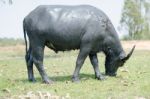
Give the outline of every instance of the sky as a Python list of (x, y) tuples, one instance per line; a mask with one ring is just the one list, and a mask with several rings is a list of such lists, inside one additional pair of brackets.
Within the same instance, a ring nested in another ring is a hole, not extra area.
[(4, 5), (1, 1), (0, 4), (0, 38), (6, 37), (9, 38), (23, 38), (23, 33), (22, 22), (25, 16), (39, 5), (58, 5), (56, 4), (63, 5), (77, 5), (86, 4), (94, 6), (102, 10), (110, 19), (116, 29), (118, 34), (121, 35), (122, 35), (121, 31), (118, 31), (118, 26), (121, 24), (119, 24), (121, 16), (121, 11), (123, 7), (124, 0), (13, 0), (13, 4), (11, 5), (7, 4), (7, 1)]

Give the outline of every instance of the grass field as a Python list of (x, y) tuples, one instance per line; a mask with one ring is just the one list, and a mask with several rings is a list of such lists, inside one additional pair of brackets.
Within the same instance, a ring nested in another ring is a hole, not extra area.
[[(73, 72), (75, 67), (75, 63), (78, 52), (79, 51), (60, 52), (56, 54), (52, 51), (46, 49), (45, 54), (45, 58), (44, 62), (46, 71), (51, 79), (55, 81), (55, 83), (51, 85), (42, 84), (41, 78), (36, 68), (34, 67), (35, 76), (37, 81), (36, 83), (32, 83), (28, 82), (27, 77), (27, 72), (25, 63), (24, 58), (24, 46), (16, 45), (12, 46), (6, 46), (0, 47), (0, 99), (12, 98), (16, 99), (20, 96), (25, 95), (31, 91), (36, 94), (37, 90), (38, 91), (42, 93), (47, 92), (53, 95), (58, 95), (56, 96), (64, 97), (63, 96), (70, 99), (150, 99), (150, 50), (136, 50), (131, 58), (125, 65), (125, 66), (119, 69), (117, 77), (109, 77), (104, 81), (99, 81), (95, 79), (94, 78), (94, 74), (93, 69), (89, 61), (89, 59), (86, 59), (86, 60), (83, 67), (80, 72), (81, 82), (79, 83), (72, 83), (71, 80), (71, 76)], [(105, 56), (101, 53), (99, 54), (98, 55), (99, 59), (99, 63), (101, 71), (104, 73), (105, 69), (104, 68), (104, 62)], [(31, 98), (27, 98), (25, 99), (29, 99)], [(125, 50), (128, 51), (128, 49)]]

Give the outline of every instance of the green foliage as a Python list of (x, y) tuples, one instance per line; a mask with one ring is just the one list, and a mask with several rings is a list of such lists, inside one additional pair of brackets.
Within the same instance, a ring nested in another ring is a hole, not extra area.
[[(150, 78), (149, 80), (150, 74), (150, 65), (149, 67), (150, 61), (150, 51), (136, 51), (128, 62), (126, 62), (125, 67), (120, 68), (118, 72), (118, 76), (116, 77), (107, 77), (106, 81), (101, 81), (94, 79), (94, 74), (93, 69), (90, 63), (89, 59), (86, 60), (80, 74), (81, 79), (81, 83), (72, 83), (71, 80), (71, 76), (75, 67), (75, 62), (78, 52), (79, 51), (73, 51), (55, 54), (55, 53), (49, 50), (46, 50), (45, 55), (46, 56), (44, 61), (45, 67), (46, 70), (48, 74), (55, 82), (55, 83), (51, 85), (47, 85), (40, 83), (42, 82), (39, 73), (35, 67), (34, 65), (34, 69), (35, 75), (37, 81), (36, 83), (32, 83), (28, 82), (27, 77), (27, 73), (26, 66), (23, 53), (24, 53), (24, 49), (16, 50), (10, 51), (12, 50), (2, 50), (1, 48), (0, 55), (0, 99), (8, 99), (4, 97), (8, 97), (10, 99), (10, 97), (17, 97), (21, 95), (23, 95), (31, 91), (35, 92), (39, 91), (44, 92), (48, 92), (52, 94), (53, 95), (64, 96), (68, 93), (70, 95), (71, 99), (149, 99), (150, 97), (150, 85), (149, 87)], [(103, 54), (99, 54), (98, 57), (100, 61), (100, 67), (102, 72), (104, 73), (104, 58), (105, 58)], [(139, 97), (144, 97), (142, 98)], [(13, 98), (16, 99), (18, 98)]]
[[(127, 30), (129, 34), (128, 38), (131, 39), (150, 39), (150, 18), (148, 13), (150, 12), (150, 7), (149, 5), (150, 3), (145, 1), (146, 0), (125, 0), (124, 3), (124, 7), (122, 11), (122, 17), (120, 21), (121, 25), (121, 27), (122, 27), (126, 30)], [(127, 37), (128, 36), (124, 37), (127, 38)]]

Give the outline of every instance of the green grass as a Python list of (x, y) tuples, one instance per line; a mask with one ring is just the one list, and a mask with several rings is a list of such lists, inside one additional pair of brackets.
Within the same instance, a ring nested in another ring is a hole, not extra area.
[[(89, 61), (89, 59), (86, 59), (86, 60), (83, 67), (80, 72), (81, 82), (79, 83), (72, 83), (71, 80), (71, 76), (73, 72), (75, 67), (75, 63), (78, 52), (79, 51), (61, 52), (57, 54), (49, 50), (45, 52), (45, 58), (44, 62), (46, 71), (51, 79), (55, 81), (55, 83), (51, 85), (42, 84), (41, 78), (36, 68), (34, 67), (35, 76), (37, 81), (38, 82), (34, 83), (28, 82), (27, 77), (27, 72), (25, 63), (24, 58), (24, 49), (21, 50), (16, 50), (12, 51), (8, 50), (7, 51), (3, 50), (0, 51), (0, 99), (5, 97), (9, 97), (26, 94), (26, 93), (30, 91), (37, 92), (35, 91), (47, 92), (47, 91), (54, 95), (65, 96), (68, 92), (70, 95), (71, 99), (85, 99), (83, 98), (90, 99), (135, 99), (135, 97), (144, 97), (148, 99), (150, 98), (150, 51), (135, 51), (133, 55), (129, 61), (125, 64), (125, 66), (119, 69), (117, 77), (109, 77), (104, 81), (99, 81), (95, 79), (94, 78), (94, 74), (93, 69)], [(104, 56), (102, 53), (98, 54), (99, 60), (100, 70), (101, 68), (102, 73), (104, 73)], [(126, 69), (129, 71), (127, 72), (121, 69)], [(9, 89), (9, 92), (5, 91), (5, 89)]]

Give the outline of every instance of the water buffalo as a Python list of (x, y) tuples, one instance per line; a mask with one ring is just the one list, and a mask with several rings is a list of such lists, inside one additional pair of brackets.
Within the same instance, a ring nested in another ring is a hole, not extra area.
[[(106, 56), (105, 68), (106, 74), (111, 76), (115, 76), (117, 71), (118, 67), (123, 66), (123, 65), (129, 58), (134, 50), (135, 46), (134, 46), (130, 52), (126, 55), (122, 47), (118, 37), (117, 33), (114, 28), (114, 27), (108, 17), (100, 10), (95, 7), (87, 5), (70, 6), (56, 5), (42, 5), (40, 6), (39, 6), (25, 17), (23, 23), (25, 43), (26, 43), (26, 56), (25, 56), (27, 67), (28, 73), (28, 77), (29, 81), (35, 81), (34, 75), (33, 72), (33, 63), (34, 63), (38, 70), (41, 76), (44, 83), (52, 83), (52, 80), (49, 79), (44, 69), (43, 64), (43, 60), (44, 50), (45, 46), (46, 46), (53, 50), (57, 53), (59, 51), (65, 51), (77, 49), (80, 49), (77, 59), (76, 64), (75, 70), (73, 74), (72, 81), (77, 82), (79, 81), (79, 72), (87, 56), (89, 56), (90, 60), (95, 72), (95, 76), (97, 80), (102, 80), (105, 78), (101, 73), (99, 69), (98, 64), (97, 53), (99, 52), (103, 52)], [(29, 48), (28, 46), (27, 37), (26, 39), (26, 34), (28, 35), (29, 43)]]

